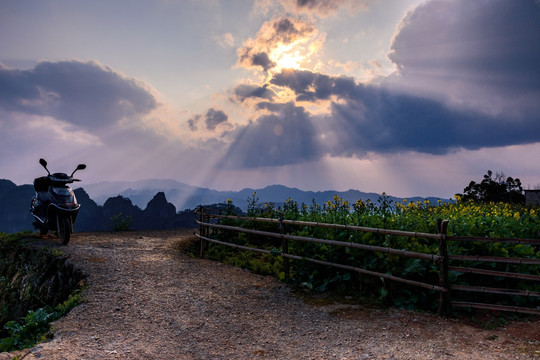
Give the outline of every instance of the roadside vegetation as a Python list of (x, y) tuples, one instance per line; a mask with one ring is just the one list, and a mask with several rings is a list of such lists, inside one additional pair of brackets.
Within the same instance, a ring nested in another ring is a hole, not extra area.
[[(62, 299), (61, 303), (51, 304), (44, 304), (44, 300), (37, 293), (37, 288), (41, 288), (43, 283), (48, 283), (50, 279), (47, 274), (58, 279), (68, 275), (71, 270), (64, 271), (60, 269), (66, 261), (64, 256), (58, 249), (43, 247), (28, 252), (29, 241), (36, 236), (30, 233), (18, 233), (10, 234), (0, 233), (0, 248), (3, 255), (0, 259), (0, 321), (0, 352), (8, 352), (31, 347), (51, 336), (55, 330), (51, 327), (51, 323), (61, 318), (82, 301), (81, 294), (83, 288), (79, 287)], [(30, 306), (26, 314), (18, 318), (11, 313), (22, 306)], [(17, 299), (17, 303), (13, 304), (13, 299)], [(14, 319), (9, 321), (5, 319)]]
[[(495, 186), (490, 171), (478, 187), (471, 184), (451, 202), (410, 202), (405, 199), (398, 203), (391, 202), (386, 194), (381, 195), (377, 203), (358, 201), (351, 203), (337, 196), (323, 204), (299, 204), (290, 198), (278, 206), (271, 203), (260, 204), (255, 192), (248, 200), (247, 216), (349, 225), (427, 233), (436, 233), (437, 219), (449, 220), (447, 235), (499, 238), (521, 238), (540, 239), (540, 208), (524, 205), (521, 197), (517, 196), (521, 191), (519, 179), (507, 181), (504, 177), (499, 177), (506, 186)], [(377, 303), (431, 311), (436, 310), (438, 295), (437, 291), (414, 287), (376, 277), (372, 277), (298, 260), (290, 260), (290, 281), (298, 286), (321, 292), (329, 290), (351, 296), (368, 299)], [(364, 269), (434, 284), (438, 283), (439, 265), (432, 262), (351, 248), (296, 241), (289, 241), (288, 252), (295, 255), (341, 264), (345, 264)], [(281, 246), (279, 240), (230, 231), (216, 231), (212, 236), (217, 239), (245, 246), (258, 247), (272, 250), (272, 254), (263, 254), (212, 244), (206, 253), (208, 257), (264, 275), (271, 275), (283, 280), (287, 279), (283, 265), (283, 258), (278, 256)], [(438, 255), (438, 244), (433, 240), (305, 226), (287, 226), (283, 231), (291, 235), (360, 243)], [(448, 252), (454, 255), (477, 255), (497, 257), (540, 258), (540, 249), (534, 245), (495, 242), (487, 243), (476, 241), (463, 242), (449, 241)], [(523, 280), (496, 278), (480, 283), (469, 274), (450, 272), (451, 284), (493, 287), (507, 287), (540, 292), (540, 284)], [(540, 268), (533, 266), (507, 264), (495, 262), (471, 265), (492, 270), (540, 275)], [(277, 224), (237, 220), (220, 220), (222, 224), (276, 232), (280, 231)], [(512, 192), (512, 196), (499, 196), (513, 202), (491, 201), (494, 192), (483, 191), (484, 186), (495, 191)], [(536, 298), (514, 297), (510, 304), (517, 306), (532, 306)], [(238, 215), (229, 199), (225, 204), (223, 214)], [(467, 294), (467, 301), (477, 301), (483, 294)], [(475, 199), (470, 196), (470, 189), (474, 189)], [(507, 300), (501, 295), (501, 303)]]
[(48, 306), (40, 308), (36, 310), (30, 310), (26, 316), (17, 321), (8, 321), (3, 328), (7, 331), (8, 335), (0, 340), (0, 351), (8, 352), (28, 348), (33, 346), (52, 337), (54, 330), (51, 323), (65, 316), (69, 311), (82, 302), (81, 293), (80, 289), (69, 296), (67, 300), (53, 308)]

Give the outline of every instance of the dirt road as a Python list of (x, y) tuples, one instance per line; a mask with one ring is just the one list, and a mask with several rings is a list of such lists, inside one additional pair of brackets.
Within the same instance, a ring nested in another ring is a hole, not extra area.
[(0, 355), (0, 360), (9, 359), (18, 354), (25, 359), (264, 359), (540, 359), (540, 321), (532, 324), (517, 323), (493, 330), (485, 330), (450, 319), (398, 309), (383, 310), (362, 308), (358, 305), (335, 304), (322, 306), (309, 305), (294, 295), (290, 289), (273, 278), (256, 275), (212, 261), (189, 258), (178, 249), (192, 236), (191, 231), (84, 233), (74, 234), (71, 244), (60, 249), (89, 275), (88, 286), (84, 292), (85, 302), (74, 309), (64, 318), (54, 324), (54, 339), (22, 352)]

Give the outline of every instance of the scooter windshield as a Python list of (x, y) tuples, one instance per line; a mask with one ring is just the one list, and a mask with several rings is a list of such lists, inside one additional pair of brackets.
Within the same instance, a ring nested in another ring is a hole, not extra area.
[(67, 197), (68, 196), (72, 196), (72, 192), (70, 188), (66, 187), (53, 187), (52, 189), (55, 194), (61, 196)]

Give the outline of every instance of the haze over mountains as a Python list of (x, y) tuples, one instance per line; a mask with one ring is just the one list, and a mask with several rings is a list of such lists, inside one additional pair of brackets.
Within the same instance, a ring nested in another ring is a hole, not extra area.
[[(130, 229), (137, 230), (188, 228), (196, 227), (194, 209), (201, 205), (217, 209), (225, 204), (230, 198), (239, 213), (247, 210), (248, 199), (256, 192), (259, 204), (274, 203), (276, 207), (282, 205), (289, 197), (299, 204), (303, 203), (310, 205), (314, 202), (321, 205), (336, 195), (352, 203), (360, 199), (378, 204), (380, 194), (349, 190), (344, 192), (330, 191), (313, 192), (277, 185), (268, 186), (262, 189), (244, 189), (240, 191), (220, 191), (192, 186), (172, 180), (146, 180), (130, 182), (103, 182), (76, 187), (74, 191), (81, 208), (75, 224), (76, 231), (109, 231), (114, 229), (114, 218), (119, 216), (123, 218), (129, 217), (131, 221)], [(32, 230), (33, 219), (29, 212), (30, 202), (35, 193), (33, 186), (28, 184), (18, 186), (9, 180), (0, 179), (0, 204), (11, 204), (0, 208), (0, 232), (12, 232)], [(406, 198), (410, 201), (424, 200), (423, 197)], [(403, 198), (389, 197), (390, 200), (400, 202)], [(428, 200), (435, 202), (438, 198), (432, 197)]]
[[(332, 190), (313, 192), (315, 191), (305, 191), (295, 188), (291, 188), (281, 185), (273, 185), (260, 189), (245, 188), (239, 191), (221, 191), (193, 186), (170, 179), (151, 179), (147, 180), (126, 182), (101, 182), (82, 186), (92, 199), (98, 204), (104, 204), (108, 198), (119, 195), (130, 199), (134, 204), (142, 208), (159, 192), (163, 192), (168, 200), (178, 209), (193, 209), (200, 205), (223, 203), (228, 199), (232, 200), (233, 204), (245, 211), (247, 206), (247, 200), (255, 191), (261, 203), (271, 202), (278, 205), (291, 198), (300, 204), (304, 203), (309, 205), (314, 201), (320, 205), (328, 200), (332, 200), (333, 196), (337, 195), (350, 202), (354, 202), (359, 199), (372, 201), (376, 204), (381, 194), (375, 193), (368, 193), (356, 190), (338, 191)], [(409, 201), (423, 201), (426, 197), (405, 197)], [(389, 196), (392, 201), (402, 201), (403, 197)], [(440, 198), (434, 197), (428, 197), (429, 202), (435, 202)]]

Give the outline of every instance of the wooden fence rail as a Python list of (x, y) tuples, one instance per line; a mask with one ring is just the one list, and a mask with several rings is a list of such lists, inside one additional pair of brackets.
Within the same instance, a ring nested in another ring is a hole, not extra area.
[(282, 234), (250, 229), (245, 229), (245, 228), (201, 222), (197, 224), (210, 228), (220, 229), (247, 233), (257, 235), (277, 238), (289, 240), (300, 241), (324, 244), (344, 247), (355, 248), (377, 252), (388, 253), (405, 257), (422, 259), (425, 260), (438, 261), (442, 259), (439, 255), (414, 252), (403, 250), (364, 244), (316, 238), (312, 237), (306, 237)]
[(404, 231), (379, 228), (374, 228), (349, 225), (314, 222), (271, 218), (253, 217), (245, 217), (233, 215), (205, 214), (212, 218), (259, 222), (273, 223), (287, 225), (305, 226), (336, 229), (341, 230), (347, 230), (365, 232), (387, 235), (434, 239), (440, 239), (446, 235), (441, 234), (437, 234), (417, 232)]
[(501, 277), (538, 281), (540, 282), (540, 275), (524, 274), (499, 271), (474, 268), (450, 266), (448, 271), (453, 271), (465, 273), (471, 273)]
[[(329, 266), (437, 291), (439, 292), (439, 315), (449, 315), (451, 306), (465, 307), (524, 313), (540, 315), (540, 307), (532, 308), (450, 300), (450, 292), (458, 291), (533, 297), (540, 297), (540, 292), (534, 291), (449, 284), (449, 271), (474, 274), (485, 276), (513, 278), (540, 282), (540, 275), (515, 273), (460, 266), (449, 266), (450, 261), (499, 262), (510, 264), (533, 265), (540, 265), (540, 259), (461, 255), (448, 254), (447, 247), (448, 241), (472, 241), (517, 243), (529, 245), (540, 245), (540, 239), (510, 239), (456, 236), (447, 236), (446, 232), (448, 221), (437, 220), (437, 234), (364, 227), (359, 226), (323, 223), (271, 218), (235, 216), (205, 213), (203, 208), (199, 208), (196, 213), (200, 216), (196, 223), (201, 227), (196, 235), (201, 239), (201, 247), (200, 254), (203, 258), (206, 247), (209, 242), (244, 250), (275, 255), (284, 257), (284, 271), (287, 279), (289, 275), (289, 259), (306, 261), (321, 265)], [(439, 284), (430, 284), (403, 278), (395, 275), (381, 273), (348, 265), (334, 263), (289, 253), (288, 248), (288, 241), (296, 241), (316, 243), (390, 254), (429, 261), (439, 264)], [(288, 225), (326, 228), (400, 236), (414, 238), (422, 238), (438, 240), (439, 253), (437, 255), (358, 243), (284, 234), (284, 225)], [(274, 249), (270, 250), (240, 245), (218, 240), (211, 237), (212, 230), (221, 230), (244, 233), (264, 237), (276, 238), (281, 240), (281, 250)], [(275, 223), (279, 225), (279, 232), (274, 232), (251, 229), (238, 226), (234, 226), (212, 223), (211, 219), (221, 220), (226, 219), (247, 222)]]
[(433, 285), (411, 280), (406, 279), (386, 274), (363, 269), (357, 267), (346, 265), (338, 264), (316, 259), (279, 252), (234, 244), (213, 239), (201, 236), (197, 234), (198, 237), (206, 241), (239, 249), (269, 254), (278, 255), (290, 259), (306, 261), (322, 265), (331, 266), (368, 275), (379, 277), (403, 283), (421, 287), (432, 290), (441, 291), (446, 291), (443, 288)]

